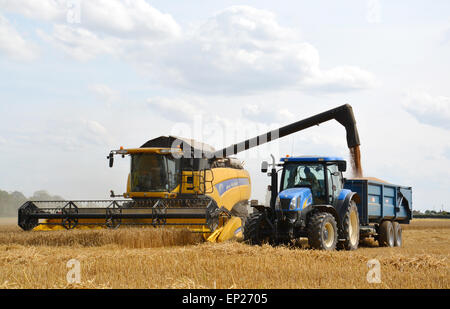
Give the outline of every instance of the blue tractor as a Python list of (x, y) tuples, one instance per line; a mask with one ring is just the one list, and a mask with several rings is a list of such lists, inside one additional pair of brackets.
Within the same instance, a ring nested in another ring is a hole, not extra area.
[[(271, 197), (270, 207), (261, 206), (253, 206), (257, 209), (247, 218), (243, 238), (253, 244), (260, 244), (265, 241), (276, 244), (289, 242), (300, 237), (307, 237), (309, 244), (312, 248), (324, 250), (334, 250), (337, 246), (351, 251), (358, 247), (360, 233), (359, 228), (359, 217), (357, 205), (360, 199), (358, 194), (344, 188), (344, 181), (342, 172), (346, 171), (346, 161), (337, 157), (288, 157), (282, 158), (280, 164), (272, 163), (271, 178)], [(278, 173), (276, 169), (282, 165), (280, 187), (278, 194)], [(268, 162), (263, 162), (262, 171), (267, 172)]]
[[(338, 157), (286, 157), (281, 159), (281, 163), (276, 164), (273, 156), (270, 187), (271, 197), (270, 206), (257, 205), (253, 206), (256, 210), (248, 217), (244, 226), (244, 239), (252, 244), (261, 244), (265, 242), (273, 244), (288, 243), (295, 239), (302, 237), (308, 237), (309, 246), (315, 249), (326, 250), (342, 249), (347, 250), (357, 250), (361, 238), (373, 237), (382, 246), (390, 247), (402, 245), (402, 232), (400, 223), (408, 224), (412, 218), (412, 192), (410, 187), (399, 186), (376, 180), (366, 178), (346, 179), (342, 176), (346, 169), (346, 161)], [(263, 161), (262, 172), (267, 172), (269, 164)], [(278, 192), (278, 174), (281, 170), (281, 179)]]

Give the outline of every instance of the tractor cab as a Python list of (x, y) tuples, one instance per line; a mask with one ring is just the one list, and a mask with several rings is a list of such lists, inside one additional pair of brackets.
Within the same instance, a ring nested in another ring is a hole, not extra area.
[[(272, 181), (270, 188), (272, 194), (271, 203), (271, 207), (276, 210), (283, 211), (300, 211), (311, 205), (330, 205), (335, 206), (339, 200), (339, 196), (343, 189), (343, 177), (342, 172), (346, 171), (346, 161), (338, 157), (326, 157), (306, 156), (304, 157), (287, 157), (281, 158), (281, 164), (272, 164), (273, 168), (270, 174)], [(278, 185), (278, 174), (275, 166), (282, 166), (281, 180)], [(267, 171), (268, 163), (263, 161), (262, 168), (262, 172)]]
[(280, 200), (294, 197), (301, 193), (310, 199), (303, 202), (309, 204), (313, 204), (334, 205), (337, 200), (341, 190), (343, 189), (343, 179), (342, 172), (346, 170), (346, 161), (340, 158), (334, 157), (286, 157), (281, 159), (283, 166), (280, 185), (280, 192), (279, 196)]

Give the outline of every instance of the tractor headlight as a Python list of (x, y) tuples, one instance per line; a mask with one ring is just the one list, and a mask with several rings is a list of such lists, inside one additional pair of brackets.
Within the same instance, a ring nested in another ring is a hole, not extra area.
[(275, 203), (275, 210), (281, 210), (281, 205), (280, 198), (277, 196)]
[(293, 210), (297, 208), (297, 197), (293, 197), (291, 201), (289, 207), (290, 210)]

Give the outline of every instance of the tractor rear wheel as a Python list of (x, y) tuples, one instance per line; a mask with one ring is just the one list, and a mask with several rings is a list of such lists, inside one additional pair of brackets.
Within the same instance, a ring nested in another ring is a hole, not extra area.
[(330, 251), (336, 249), (338, 231), (337, 230), (337, 225), (334, 216), (329, 213), (323, 212), (318, 212), (311, 215), (308, 224), (308, 242), (311, 248), (315, 249), (324, 250)]
[(379, 236), (378, 238), (379, 246), (384, 247), (393, 247), (394, 245), (394, 230), (392, 222), (388, 220), (385, 220), (380, 224), (379, 229)]
[(402, 245), (402, 230), (401, 225), (397, 222), (393, 222), (394, 238), (394, 246), (399, 247), (403, 246)]
[(261, 245), (265, 242), (268, 242), (269, 239), (267, 231), (267, 223), (265, 218), (265, 214), (260, 212), (254, 212), (248, 216), (244, 225), (243, 229), (244, 241), (245, 241), (252, 245)]
[(345, 240), (338, 243), (339, 249), (351, 250), (355, 250), (358, 248), (360, 237), (360, 233), (359, 216), (357, 207), (355, 201), (350, 201), (350, 203), (343, 218), (342, 225), (342, 229), (340, 234), (340, 238)]

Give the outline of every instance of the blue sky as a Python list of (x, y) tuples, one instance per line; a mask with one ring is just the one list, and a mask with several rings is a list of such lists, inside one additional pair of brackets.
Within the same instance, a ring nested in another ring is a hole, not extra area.
[[(0, 189), (21, 191), (28, 195), (41, 189), (70, 198), (106, 198), (110, 189), (120, 192), (125, 189), (128, 160), (118, 161), (114, 169), (107, 168), (106, 156), (111, 148), (140, 146), (147, 140), (160, 135), (176, 134), (200, 138), (218, 148), (322, 111), (347, 103), (353, 106), (360, 133), (363, 168), (366, 175), (413, 187), (414, 207), (420, 209), (449, 209), (450, 135), (450, 75), (450, 3), (446, 1), (313, 1), (209, 1), (41, 0), (0, 0), (0, 166)], [(271, 151), (279, 156), (315, 154), (348, 156), (343, 128), (338, 123), (328, 123), (283, 139), (274, 145), (239, 155), (253, 176), (253, 198), (263, 199), (268, 178), (259, 172), (260, 161), (269, 159)]]

